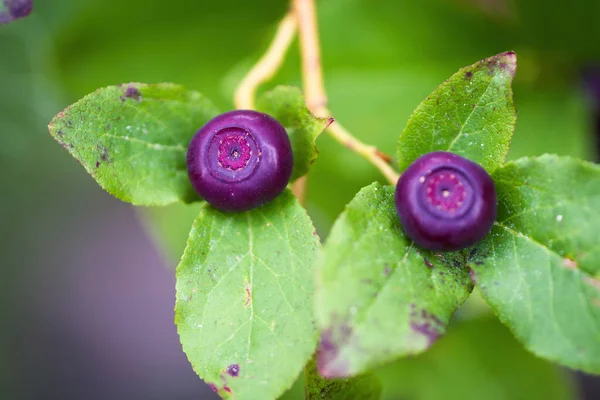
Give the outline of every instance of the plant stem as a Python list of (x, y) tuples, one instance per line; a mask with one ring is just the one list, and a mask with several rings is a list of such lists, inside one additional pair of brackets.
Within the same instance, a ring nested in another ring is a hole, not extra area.
[[(302, 60), (302, 71), (305, 100), (312, 113), (318, 117), (327, 117), (331, 114), (327, 107), (327, 98), (324, 86), (320, 55), (320, 48), (316, 15), (315, 0), (293, 0), (293, 11), (289, 13), (283, 18), (278, 27), (274, 38), (266, 52), (253, 68), (245, 76), (234, 94), (234, 102), (237, 109), (254, 109), (256, 92), (259, 86), (273, 77), (280, 67), (295, 36), (297, 28), (299, 29)], [(356, 138), (338, 122), (334, 122), (326, 131), (337, 141), (362, 157), (378, 168), (390, 183), (395, 184), (400, 176), (390, 165), (391, 158), (373, 146), (367, 145)], [(303, 202), (306, 192), (306, 176), (297, 180), (292, 186), (292, 190), (298, 199)]]
[(297, 19), (291, 11), (282, 20), (279, 24), (274, 38), (266, 52), (250, 71), (248, 72), (239, 85), (234, 95), (234, 103), (237, 109), (255, 109), (254, 101), (257, 89), (260, 85), (273, 77), (282, 64), (288, 49), (295, 36), (297, 27)]
[[(302, 66), (305, 100), (312, 113), (319, 117), (326, 117), (330, 115), (327, 105), (327, 98), (324, 86), (320, 55), (320, 49), (317, 24), (315, 2), (314, 0), (293, 0), (293, 8), (296, 15), (298, 25), (302, 58)], [(381, 172), (391, 184), (396, 184), (400, 175), (390, 166), (391, 158), (373, 146), (367, 145), (356, 138), (338, 122), (334, 122), (327, 131), (333, 138), (351, 150), (365, 158)], [(304, 193), (303, 183), (299, 180), (293, 187), (295, 193)]]
[(347, 148), (360, 155), (367, 160), (379, 170), (392, 185), (396, 184), (400, 175), (394, 170), (390, 164), (391, 159), (390, 156), (380, 151), (374, 146), (368, 145), (353, 137), (341, 124), (335, 122), (329, 127), (328, 131), (332, 137)]
[(302, 63), (302, 70), (305, 100), (312, 113), (318, 117), (326, 117), (328, 113), (326, 107), (327, 103), (327, 99), (324, 87), (323, 77), (320, 56), (320, 48), (314, 0), (293, 0), (293, 8), (295, 12), (299, 29), (300, 44)]

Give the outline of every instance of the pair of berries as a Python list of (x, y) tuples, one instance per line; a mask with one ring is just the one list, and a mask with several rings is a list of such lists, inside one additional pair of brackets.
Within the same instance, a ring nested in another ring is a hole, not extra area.
[[(293, 165), (293, 154), (287, 132), (277, 120), (263, 113), (247, 110), (236, 110), (217, 116), (200, 129), (191, 140), (187, 155), (187, 168), (191, 183), (200, 196), (215, 207), (225, 211), (245, 211), (259, 206), (275, 198), (285, 189), (291, 176)], [(455, 154), (447, 152), (431, 152), (420, 157), (404, 171), (397, 184), (395, 194), (395, 203), (400, 221), (407, 235), (420, 246), (431, 250), (448, 251), (461, 249), (475, 244), (489, 232), (496, 217), (496, 196), (494, 184), (491, 178), (481, 166)]]

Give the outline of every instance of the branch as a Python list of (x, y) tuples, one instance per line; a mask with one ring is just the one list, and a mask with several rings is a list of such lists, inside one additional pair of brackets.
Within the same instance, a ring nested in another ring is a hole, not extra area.
[(302, 72), (303, 78), (305, 99), (308, 107), (315, 116), (322, 117), (326, 117), (328, 112), (326, 108), (327, 104), (327, 99), (324, 87), (320, 56), (320, 49), (314, 0), (293, 0), (293, 7), (296, 14), (299, 30), (301, 55), (302, 57)]
[(391, 159), (389, 155), (381, 152), (374, 146), (367, 145), (354, 137), (341, 125), (335, 121), (329, 128), (328, 131), (333, 138), (349, 149), (360, 155), (368, 161), (378, 169), (392, 185), (396, 184), (400, 175), (391, 167), (390, 163)]
[[(327, 98), (324, 86), (320, 57), (320, 49), (316, 17), (315, 0), (293, 0), (293, 7), (298, 23), (302, 60), (302, 67), (305, 99), (308, 107), (312, 113), (319, 117), (326, 117), (330, 115), (327, 105)], [(367, 145), (356, 138), (342, 126), (338, 122), (334, 122), (327, 131), (336, 140), (351, 150), (365, 158), (381, 172), (391, 184), (396, 184), (400, 175), (390, 166), (391, 157), (379, 151), (376, 147)], [(299, 179), (298, 187), (294, 186), (294, 192), (302, 194), (304, 189)]]
[(272, 42), (266, 52), (253, 68), (248, 72), (239, 85), (234, 95), (234, 103), (237, 109), (255, 109), (254, 101), (257, 89), (260, 85), (273, 77), (282, 64), (288, 49), (296, 33), (296, 18), (291, 12), (284, 17), (278, 26), (275, 36)]

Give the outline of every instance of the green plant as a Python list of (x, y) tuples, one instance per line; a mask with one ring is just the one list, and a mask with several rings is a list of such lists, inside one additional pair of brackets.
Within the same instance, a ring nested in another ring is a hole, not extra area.
[[(221, 395), (239, 398), (276, 398), (292, 384), (317, 348), (316, 369), (327, 378), (357, 377), (344, 382), (323, 380), (309, 362), (306, 375), (307, 394), (364, 398), (365, 391), (377, 399), (379, 389), (370, 369), (395, 359), (425, 351), (444, 331), (451, 316), (477, 285), (498, 316), (530, 351), (561, 364), (593, 373), (600, 373), (600, 253), (594, 230), (599, 221), (600, 169), (595, 165), (574, 159), (547, 155), (504, 163), (516, 119), (510, 86), (517, 67), (514, 52), (499, 54), (460, 70), (431, 94), (416, 110), (398, 141), (398, 165), (401, 172), (422, 155), (435, 150), (452, 151), (483, 166), (495, 180), (498, 196), (498, 218), (490, 234), (475, 246), (459, 252), (439, 254), (419, 248), (404, 235), (395, 212), (393, 186), (375, 183), (362, 189), (338, 219), (323, 247), (300, 200), (304, 197), (303, 179), (279, 196), (270, 203), (242, 214), (225, 214), (204, 203), (193, 225), (177, 274), (176, 320), (183, 346), (196, 372)], [(105, 190), (122, 200), (139, 205), (160, 205), (197, 200), (186, 175), (185, 156), (188, 142), (196, 130), (220, 112), (203, 96), (173, 84), (131, 84), (98, 90), (58, 114), (50, 125), (50, 133), (78, 160)], [(316, 156), (315, 138), (330, 124), (319, 66), (313, 61), (319, 59), (311, 1), (296, 1), (294, 12), (284, 19), (273, 46), (242, 83), (236, 97), (237, 108), (253, 108), (274, 116), (287, 129), (294, 154), (296, 177), (305, 175)], [(256, 88), (276, 70), (295, 31), (299, 21), (304, 63), (305, 96), (296, 88), (278, 87), (255, 98)], [(392, 185), (398, 177), (385, 154), (357, 140), (336, 121), (327, 130), (333, 137), (375, 165)]]

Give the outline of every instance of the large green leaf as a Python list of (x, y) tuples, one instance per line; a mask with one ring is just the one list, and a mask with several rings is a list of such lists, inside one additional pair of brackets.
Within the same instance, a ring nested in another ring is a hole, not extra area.
[(314, 264), (319, 246), (319, 241), (308, 215), (289, 191), (285, 191), (278, 198), (264, 206), (244, 213), (224, 213), (209, 206), (203, 207), (191, 230), (187, 247), (176, 272), (177, 284), (176, 322), (183, 347), (195, 371), (221, 396), (239, 399), (274, 399), (291, 386), (314, 351), (317, 340), (312, 311)]
[(498, 219), (491, 233), (471, 258), (474, 277), (484, 297), (494, 309), (500, 318), (531, 351), (544, 358), (587, 372), (600, 373), (600, 245), (598, 231), (600, 223), (600, 166), (570, 158), (545, 155), (537, 158), (524, 158), (507, 164), (493, 175), (499, 195)]
[(336, 222), (324, 247), (317, 266), (315, 311), (321, 335), (318, 364), (321, 375), (328, 377), (343, 377), (361, 373), (373, 367), (401, 356), (418, 353), (426, 349), (445, 331), (445, 327), (454, 311), (467, 299), (472, 287), (463, 257), (456, 253), (443, 256), (418, 248), (402, 232), (394, 204), (394, 188), (375, 183), (359, 191)]
[(516, 69), (516, 55), (512, 52), (506, 52), (480, 61), (460, 70), (440, 86), (418, 106), (398, 140), (397, 152), (401, 170), (405, 169), (418, 157), (429, 152), (439, 150), (454, 152), (480, 164), (489, 171), (493, 170), (503, 164), (507, 155), (516, 119), (516, 114), (513, 102), (511, 85)]
[(179, 201), (190, 202), (198, 199), (189, 182), (185, 162), (187, 146), (194, 133), (218, 112), (208, 100), (197, 92), (187, 91), (181, 86), (167, 83), (152, 85), (133, 83), (127, 85), (113, 86), (97, 90), (59, 113), (50, 123), (49, 130), (53, 137), (76, 158), (100, 185), (104, 189), (119, 199), (138, 205), (163, 205)]
[(324, 399), (333, 400), (379, 400), (382, 392), (382, 387), (379, 378), (371, 373), (367, 373), (357, 377), (341, 379), (324, 379), (319, 374), (315, 360), (313, 359), (308, 364), (305, 369), (306, 378), (305, 385), (305, 396), (306, 400), (320, 400)]
[(285, 128), (289, 135), (293, 150), (294, 160), (294, 165), (291, 179), (292, 181), (306, 174), (317, 157), (318, 153), (315, 143), (317, 138), (333, 120), (328, 118), (316, 118), (306, 106), (302, 92), (297, 87), (280, 86), (262, 95), (259, 99), (257, 105), (258, 110), (266, 113), (277, 119)]
[(567, 371), (542, 360), (527, 352), (506, 328), (494, 317), (490, 315), (485, 317), (468, 320), (461, 320), (449, 327), (448, 334), (428, 351), (415, 357), (402, 359), (375, 372), (382, 382), (384, 389), (382, 399), (387, 400), (409, 399), (414, 400), (506, 400), (510, 399), (545, 400), (571, 400), (579, 398), (576, 394), (575, 385)]

